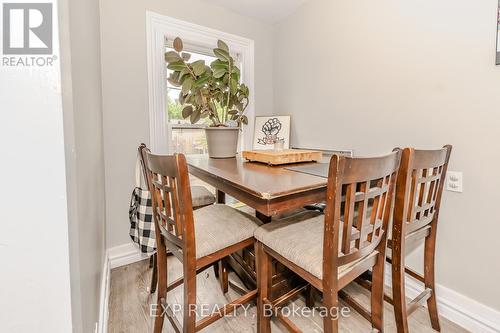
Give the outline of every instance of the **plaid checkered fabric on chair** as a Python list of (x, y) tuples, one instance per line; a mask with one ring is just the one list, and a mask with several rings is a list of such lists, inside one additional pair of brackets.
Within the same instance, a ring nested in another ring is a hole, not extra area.
[(135, 243), (139, 244), (140, 248), (142, 252), (151, 254), (155, 252), (156, 248), (156, 241), (153, 221), (151, 196), (150, 192), (139, 187), (135, 187), (132, 194), (129, 212), (130, 224), (130, 236)]
[(140, 156), (138, 156), (135, 171), (135, 187), (132, 193), (129, 211), (130, 227), (129, 235), (134, 242), (138, 244), (142, 252), (152, 255), (156, 250), (156, 242), (152, 211), (152, 203), (151, 194), (147, 188), (147, 184), (145, 178), (145, 174), (141, 163)]

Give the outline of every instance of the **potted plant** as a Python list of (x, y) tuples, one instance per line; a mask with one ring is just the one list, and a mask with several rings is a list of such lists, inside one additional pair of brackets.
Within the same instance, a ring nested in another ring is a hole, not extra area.
[(249, 102), (249, 90), (247, 86), (240, 82), (240, 71), (230, 54), (227, 44), (220, 40), (217, 43), (217, 47), (212, 50), (217, 59), (208, 65), (204, 60), (189, 62), (190, 54), (183, 51), (183, 44), (181, 39), (177, 37), (173, 44), (174, 50), (165, 53), (165, 59), (167, 63), (167, 68), (173, 71), (168, 78), (169, 83), (182, 89), (179, 95), (179, 102), (182, 106), (182, 117), (190, 119), (191, 123), (195, 124), (201, 119), (207, 119), (210, 125), (205, 128), (206, 133), (209, 156), (213, 158), (228, 158), (236, 156), (239, 131), (242, 125), (248, 123), (248, 119), (244, 114)]

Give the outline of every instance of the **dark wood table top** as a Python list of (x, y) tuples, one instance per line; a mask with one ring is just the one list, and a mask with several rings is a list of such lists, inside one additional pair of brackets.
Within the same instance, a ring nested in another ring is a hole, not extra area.
[(326, 178), (286, 169), (287, 166), (269, 166), (261, 163), (247, 162), (239, 156), (235, 158), (223, 159), (212, 159), (205, 155), (194, 156), (194, 155), (187, 157), (190, 172), (197, 176), (203, 175), (204, 180), (208, 177), (216, 179), (220, 182), (238, 189), (261, 199), (269, 200), (319, 189), (326, 189), (327, 182)]

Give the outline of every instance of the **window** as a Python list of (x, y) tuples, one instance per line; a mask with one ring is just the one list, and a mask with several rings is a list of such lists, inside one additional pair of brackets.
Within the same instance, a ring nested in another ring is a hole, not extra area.
[[(198, 125), (194, 126), (174, 115), (170, 116), (167, 108), (169, 91), (167, 83), (167, 72), (164, 56), (166, 48), (165, 40), (172, 41), (178, 36), (183, 39), (185, 49), (194, 56), (194, 52), (201, 56), (211, 56), (213, 47), (217, 44), (218, 39), (224, 40), (232, 51), (238, 54), (238, 60), (243, 80), (250, 90), (250, 101), (246, 114), (250, 123), (242, 128), (241, 148), (251, 150), (254, 121), (254, 42), (250, 39), (220, 31), (152, 12), (146, 10), (147, 55), (148, 77), (148, 95), (150, 139), (149, 141), (151, 150), (155, 153), (162, 154), (170, 154), (176, 151), (183, 151), (187, 154), (203, 152), (204, 131)], [(175, 105), (179, 94), (171, 91), (171, 108)], [(181, 138), (190, 134), (193, 141)], [(173, 142), (174, 133), (180, 139)], [(186, 133), (196, 133), (200, 136)]]

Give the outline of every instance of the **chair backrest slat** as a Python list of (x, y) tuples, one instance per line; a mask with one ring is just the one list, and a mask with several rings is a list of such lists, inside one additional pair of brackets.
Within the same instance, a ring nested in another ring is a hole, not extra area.
[(330, 162), (327, 195), (327, 206), (325, 214), (324, 265), (324, 271), (350, 263), (369, 254), (380, 246), (385, 237), (393, 204), (393, 193), (396, 182), (401, 154), (400, 150), (386, 156), (373, 158), (356, 158), (334, 155)]
[(342, 236), (343, 234), (342, 243), (342, 252), (348, 255), (351, 251), (351, 230), (354, 218), (354, 215), (356, 199), (355, 195), (356, 193), (356, 184), (349, 184), (346, 189), (346, 195), (344, 219)]
[[(360, 236), (355, 242), (355, 248), (358, 249), (362, 246), (362, 239), (364, 239), (364, 236), (370, 237), (370, 236), (374, 228), (370, 228), (369, 233), (365, 233), (368, 229), (364, 228), (365, 220), (364, 215), (365, 217), (368, 209), (368, 205), (370, 193), (368, 192), (370, 188), (369, 182), (362, 182), (361, 185), (361, 192), (365, 194), (368, 198), (362, 201), (362, 203), (359, 207), (358, 215), (357, 216), (355, 226), (359, 232)], [(370, 222), (371, 224), (371, 217)]]

